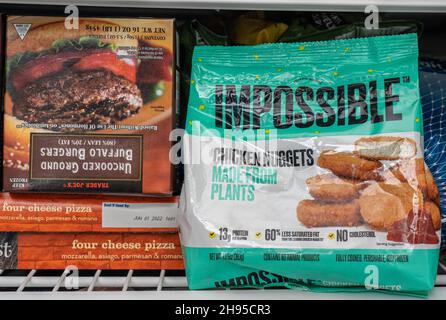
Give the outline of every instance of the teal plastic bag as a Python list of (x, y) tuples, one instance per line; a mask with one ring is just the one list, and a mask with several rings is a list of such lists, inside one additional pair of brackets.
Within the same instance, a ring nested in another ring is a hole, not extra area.
[(436, 226), (438, 215), (434, 208), (436, 199), (424, 167), (422, 140), (422, 119), (418, 83), (418, 47), (416, 34), (318, 42), (284, 43), (242, 47), (202, 46), (194, 49), (190, 94), (184, 140), (185, 181), (182, 193), (180, 223), (188, 283), (191, 289), (282, 286), (323, 291), (352, 291), (375, 290), (420, 295), (425, 295), (434, 286), (439, 252), (439, 231)]

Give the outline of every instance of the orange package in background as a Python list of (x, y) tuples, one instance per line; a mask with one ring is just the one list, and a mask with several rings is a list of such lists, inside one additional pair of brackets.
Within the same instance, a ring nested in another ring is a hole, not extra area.
[(169, 135), (174, 123), (174, 61), (175, 35), (173, 19), (122, 19), (80, 18), (78, 29), (66, 29), (64, 17), (9, 16), (6, 25), (6, 67), (5, 73), (3, 191), (24, 192), (22, 191), (89, 193), (116, 193), (171, 194), (173, 175), (169, 155), (170, 146)]
[(52, 233), (0, 233), (0, 266), (1, 270), (10, 269), (64, 269), (69, 266), (81, 269), (123, 270), (127, 269), (156, 270), (179, 270), (184, 268), (178, 233), (162, 234), (153, 233), (141, 234), (111, 233), (96, 234), (88, 233), (79, 234), (75, 233), (56, 234)]
[(124, 196), (60, 194), (0, 193), (0, 232), (177, 232), (177, 215), (178, 201), (177, 197), (138, 197)]

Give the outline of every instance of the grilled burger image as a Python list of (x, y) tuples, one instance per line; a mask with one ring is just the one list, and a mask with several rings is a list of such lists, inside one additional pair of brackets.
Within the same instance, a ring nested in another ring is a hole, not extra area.
[[(27, 170), (30, 132), (98, 133), (107, 125), (117, 124), (121, 122), (138, 116), (146, 104), (163, 95), (165, 81), (172, 81), (172, 53), (165, 48), (162, 60), (140, 59), (137, 54), (141, 49), (150, 48), (152, 44), (133, 37), (104, 37), (107, 33), (88, 26), (93, 25), (119, 26), (115, 21), (88, 19), (80, 19), (78, 30), (67, 30), (64, 25), (64, 20), (58, 19), (46, 19), (40, 23), (33, 23), (23, 40), (13, 28), (8, 29), (7, 42), (5, 112), (4, 130), (15, 134), (5, 134), (4, 159), (4, 166)], [(149, 116), (145, 114), (131, 123), (135, 124), (146, 123)]]

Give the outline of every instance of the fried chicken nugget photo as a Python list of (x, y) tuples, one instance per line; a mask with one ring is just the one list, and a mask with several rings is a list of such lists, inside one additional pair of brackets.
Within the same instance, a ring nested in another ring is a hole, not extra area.
[(356, 226), (362, 224), (358, 201), (354, 199), (352, 202), (342, 203), (325, 203), (314, 200), (301, 200), (296, 208), (298, 220), (307, 227), (318, 227), (341, 226)]
[(360, 213), (365, 223), (367, 224), (376, 230), (385, 231), (396, 222), (406, 218), (410, 212), (417, 204), (417, 194), (413, 188), (407, 183), (403, 183), (395, 185), (383, 183), (375, 183), (367, 187), (362, 193), (359, 199)]
[(416, 155), (417, 149), (416, 143), (413, 139), (400, 137), (382, 136), (376, 137), (365, 137), (360, 139), (355, 142), (355, 153), (361, 157), (366, 159), (377, 160), (389, 160), (408, 159), (413, 157)]
[(433, 176), (431, 172), (427, 166), (426, 166), (423, 158), (417, 158), (399, 162), (399, 163), (394, 166), (390, 168), (391, 173), (400, 181), (409, 183), (411, 186), (416, 187), (421, 190), (426, 197), (434, 202), (438, 207), (440, 204), (440, 196), (438, 188)]
[(382, 179), (379, 173), (379, 170), (383, 165), (378, 161), (363, 159), (353, 153), (345, 152), (339, 152), (332, 150), (322, 151), (318, 159), (317, 165), (322, 168), (328, 169), (338, 176), (345, 177), (357, 180), (380, 180)]
[(425, 203), (425, 207), (426, 211), (430, 214), (435, 231), (440, 229), (442, 224), (441, 219), (441, 215), (439, 207), (433, 202), (431, 201), (426, 201)]
[(317, 200), (324, 202), (344, 202), (359, 198), (360, 191), (366, 187), (366, 185), (363, 181), (346, 178), (341, 178), (331, 174), (325, 174), (308, 178), (306, 181), (310, 195)]

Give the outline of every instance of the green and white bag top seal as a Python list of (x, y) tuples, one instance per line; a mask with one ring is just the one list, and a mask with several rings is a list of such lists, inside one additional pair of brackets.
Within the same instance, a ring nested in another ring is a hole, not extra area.
[(424, 163), (422, 148), (422, 119), (418, 83), (418, 47), (416, 34), (402, 35), (316, 42), (271, 44), (255, 46), (198, 46), (194, 50), (186, 130), (183, 141), (185, 180), (181, 202), (180, 227), (188, 281), (191, 289), (282, 286), (323, 291), (347, 291), (380, 290), (425, 296), (434, 285), (439, 251), (439, 200), (437, 187)]

